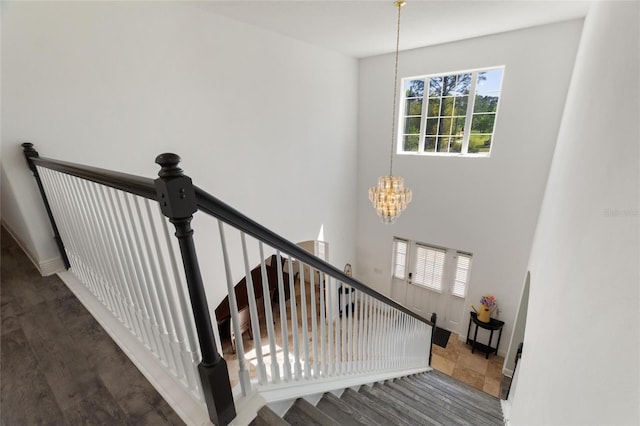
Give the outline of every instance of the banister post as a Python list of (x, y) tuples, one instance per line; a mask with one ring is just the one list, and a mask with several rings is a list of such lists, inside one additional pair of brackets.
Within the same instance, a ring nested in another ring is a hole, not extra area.
[(217, 350), (205, 292), (193, 239), (193, 230), (190, 225), (197, 208), (195, 193), (191, 178), (185, 175), (178, 165), (181, 159), (178, 155), (170, 153), (158, 155), (155, 162), (161, 166), (159, 177), (154, 182), (162, 213), (166, 216), (175, 227), (181, 253), (197, 333), (202, 356), (202, 360), (198, 366), (204, 395), (211, 421), (217, 425), (226, 426), (235, 418), (236, 412), (226, 363)]
[(56, 223), (51, 210), (50, 205), (40, 178), (39, 173), (32, 159), (39, 157), (39, 154), (31, 142), (25, 142), (21, 144), (26, 161), (34, 176), (50, 222), (54, 233), (54, 239), (55, 241), (66, 269), (70, 269), (70, 264)]
[(437, 315), (434, 311), (431, 316), (430, 321), (432, 322), (432, 326), (431, 343), (429, 347), (429, 366), (431, 366), (433, 351), (433, 347), (434, 343), (433, 342), (433, 338), (436, 330), (437, 316)]

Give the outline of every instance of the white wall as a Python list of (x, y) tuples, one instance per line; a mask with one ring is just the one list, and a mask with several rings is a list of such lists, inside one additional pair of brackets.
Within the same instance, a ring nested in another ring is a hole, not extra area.
[[(357, 60), (224, 18), (186, 4), (162, 2), (18, 3), (2, 2), (2, 160), (7, 182), (12, 186), (15, 200), (9, 200), (29, 226), (24, 241), (33, 241), (33, 258), (47, 258), (57, 254), (33, 178), (26, 166), (18, 142), (31, 140), (42, 155), (152, 177), (157, 175), (156, 155), (170, 150), (183, 156), (182, 166), (196, 184), (293, 241), (314, 240), (323, 225), (326, 239), (332, 244), (332, 260), (338, 265), (354, 261), (357, 122)], [(3, 197), (3, 218), (12, 223), (19, 219), (7, 209)], [(200, 262), (211, 268), (212, 260), (203, 255)], [(27, 230), (16, 225), (15, 230), (23, 235)], [(202, 225), (195, 234), (203, 235)]]
[(531, 278), (529, 311), (522, 359), (518, 366), (519, 377), (511, 412), (511, 425), (551, 424), (640, 425), (640, 351), (639, 290), (640, 275), (638, 267), (640, 241), (639, 100), (640, 8), (638, 2), (602, 2), (593, 7), (587, 16), (563, 119), (530, 260)]
[(506, 322), (500, 354), (506, 351), (520, 297), (529, 253), (582, 25), (582, 20), (578, 20), (401, 52), (399, 73), (401, 77), (505, 65), (502, 93), (491, 158), (473, 158), (420, 156), (395, 156), (394, 173), (405, 178), (405, 185), (413, 190), (413, 201), (395, 225), (381, 225), (367, 198), (368, 188), (376, 184), (378, 176), (388, 173), (389, 142), (392, 100), (393, 54), (360, 60), (360, 97), (359, 108), (357, 276), (389, 295), (392, 241), (393, 235), (440, 246), (473, 252), (474, 260), (467, 303), (478, 304), (482, 294), (492, 294), (497, 298), (501, 312), (500, 318)]

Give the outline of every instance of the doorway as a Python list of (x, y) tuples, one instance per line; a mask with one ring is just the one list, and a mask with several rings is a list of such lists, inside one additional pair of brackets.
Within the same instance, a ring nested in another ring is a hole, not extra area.
[(438, 326), (454, 333), (460, 333), (462, 320), (465, 310), (467, 289), (471, 270), (472, 254), (458, 250), (438, 247), (400, 238), (394, 238), (392, 282), (391, 287), (391, 294), (392, 298), (422, 316), (428, 318), (435, 312), (438, 319)]

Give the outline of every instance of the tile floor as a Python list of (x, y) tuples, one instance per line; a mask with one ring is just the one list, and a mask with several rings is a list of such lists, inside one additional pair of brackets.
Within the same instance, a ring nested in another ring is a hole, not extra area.
[(432, 362), (432, 367), (444, 373), (485, 392), (496, 397), (500, 397), (504, 394), (504, 390), (501, 393), (501, 383), (504, 389), (508, 378), (503, 377), (502, 370), (504, 358), (500, 356), (490, 355), (488, 360), (485, 358), (486, 354), (477, 352), (472, 355), (470, 346), (463, 341), (459, 339), (459, 335), (452, 333), (445, 349), (437, 345), (433, 345)]

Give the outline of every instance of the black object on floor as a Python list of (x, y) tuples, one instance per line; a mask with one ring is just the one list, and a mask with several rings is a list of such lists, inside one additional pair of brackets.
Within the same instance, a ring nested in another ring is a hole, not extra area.
[(441, 347), (446, 348), (451, 332), (441, 328), (437, 327), (436, 327), (434, 332), (432, 338), (433, 343)]

